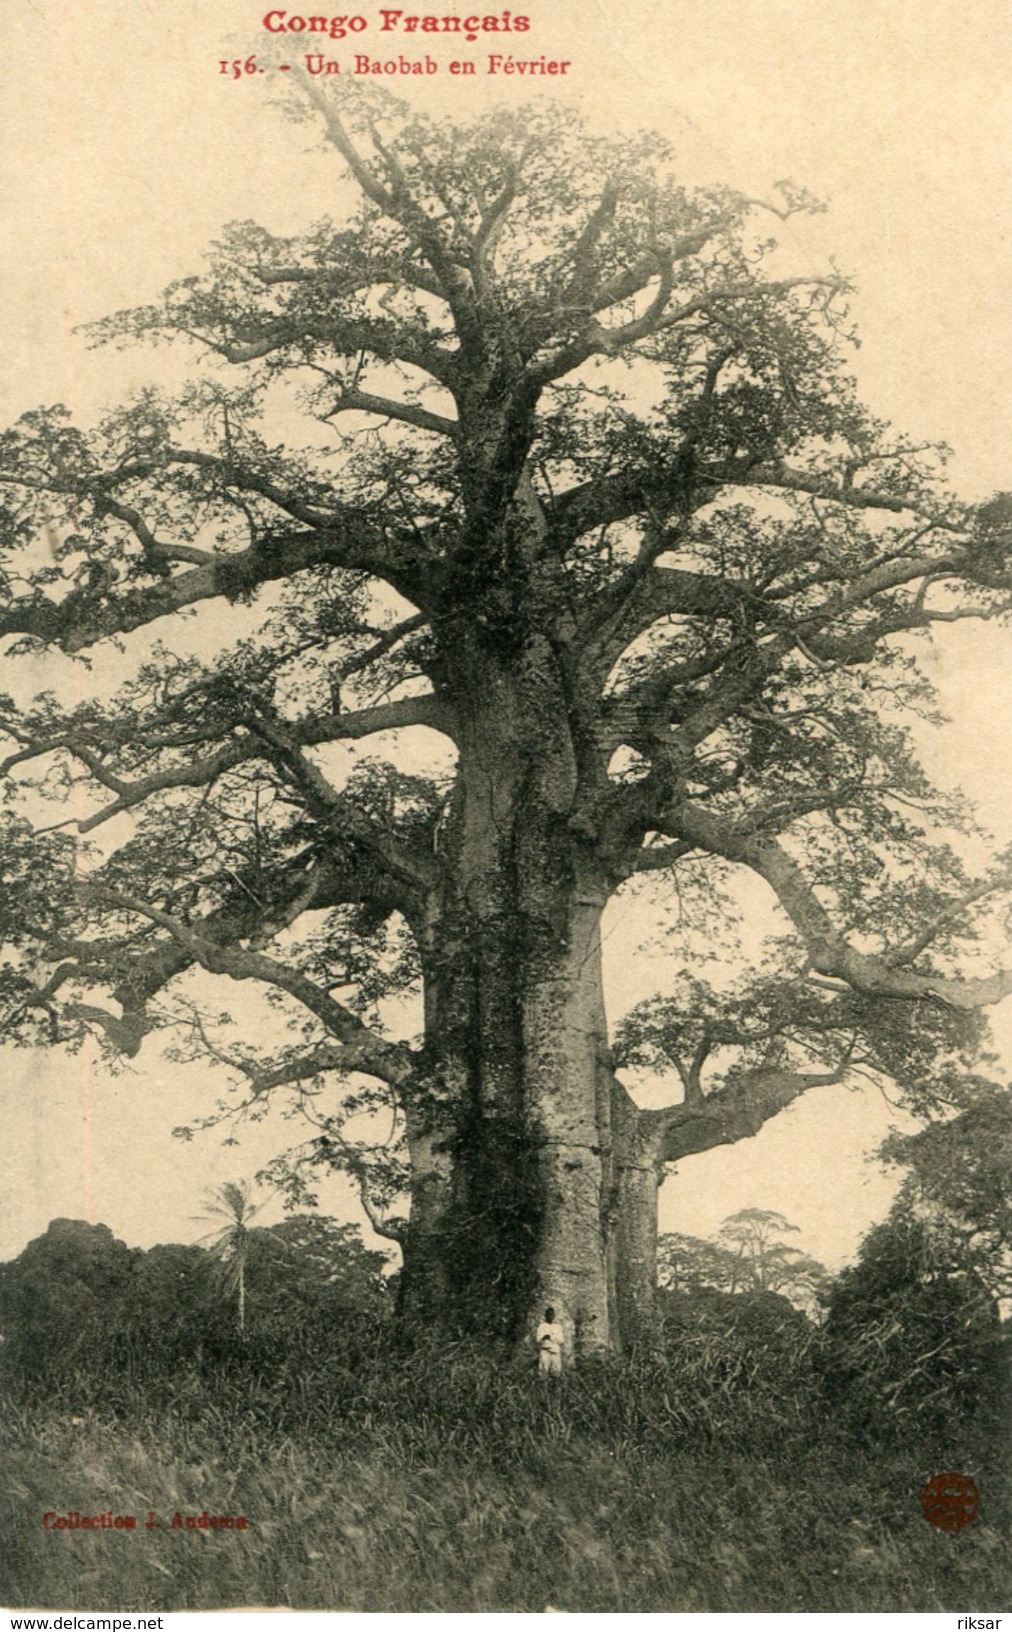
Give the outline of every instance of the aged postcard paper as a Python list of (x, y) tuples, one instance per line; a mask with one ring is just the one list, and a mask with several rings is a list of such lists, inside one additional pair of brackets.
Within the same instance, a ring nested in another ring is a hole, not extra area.
[(0, 509), (0, 826), (3, 1385), (8, 1426), (0, 1601), (53, 1611), (292, 1610), (420, 1612), (976, 1612), (1001, 1607), (1009, 1245), (1012, 776), (1006, 696), (1012, 669), (1010, 34), (1004, 4), (867, 0), (516, 0), (516, 6), (318, 10), (257, 0), (10, 0), (4, 15)]

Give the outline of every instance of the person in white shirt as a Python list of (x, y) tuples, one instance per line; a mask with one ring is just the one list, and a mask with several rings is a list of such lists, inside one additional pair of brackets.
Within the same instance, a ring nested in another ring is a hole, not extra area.
[(561, 1374), (564, 1337), (562, 1326), (557, 1322), (554, 1308), (548, 1307), (545, 1311), (544, 1319), (537, 1328), (536, 1339), (539, 1373), (544, 1376)]

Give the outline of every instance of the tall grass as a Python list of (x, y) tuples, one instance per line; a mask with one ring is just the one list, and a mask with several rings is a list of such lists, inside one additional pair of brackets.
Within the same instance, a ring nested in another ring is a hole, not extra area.
[[(47, 1378), (11, 1376), (0, 1593), (6, 1604), (72, 1609), (198, 1609), (251, 1604), (370, 1610), (672, 1611), (1000, 1609), (1004, 1598), (1002, 1529), (1010, 1500), (979, 1423), (956, 1421), (938, 1443), (862, 1441), (846, 1430), (825, 1394), (816, 1336), (806, 1327), (776, 1337), (688, 1328), (675, 1331), (663, 1356), (601, 1363), (546, 1381), (507, 1353), (491, 1354), (465, 1342), (399, 1341), (384, 1323), (359, 1321), (329, 1333), (267, 1331), (171, 1366), (135, 1345)], [(982, 1517), (956, 1536), (935, 1533), (919, 1514), (918, 1491), (929, 1475), (954, 1464), (978, 1480)], [(136, 1513), (142, 1528), (132, 1533), (44, 1532), (44, 1511)], [(204, 1511), (247, 1516), (247, 1532), (144, 1530), (143, 1520)]]

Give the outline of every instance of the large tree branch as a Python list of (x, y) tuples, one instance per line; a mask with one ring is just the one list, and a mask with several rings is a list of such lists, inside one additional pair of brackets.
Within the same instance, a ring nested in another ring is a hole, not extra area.
[(280, 720), (261, 713), (250, 720), (250, 727), (261, 739), (273, 763), (299, 790), (308, 810), (332, 828), (340, 839), (361, 848), (411, 901), (409, 916), (414, 916), (423, 899), (436, 883), (438, 868), (434, 854), (398, 843), (392, 834), (378, 832), (369, 820), (358, 821), (349, 806), (307, 756), (298, 737)]
[(745, 655), (737, 665), (728, 668), (705, 694), (702, 702), (684, 714), (677, 725), (667, 729), (662, 720), (644, 719), (642, 703), (632, 710), (632, 720), (622, 721), (620, 704), (613, 710), (611, 723), (613, 731), (623, 722), (634, 744), (647, 752), (652, 765), (648, 775), (635, 782), (609, 787), (597, 803), (597, 821), (604, 845), (627, 856), (636, 836), (656, 829), (670, 838), (696, 840), (666, 819), (669, 806), (681, 815), (685, 784), (697, 748), (739, 710), (777, 669), (794, 642), (786, 635), (745, 649)]
[[(15, 765), (63, 748), (89, 769), (95, 780), (115, 794), (114, 801), (74, 824), (85, 835), (126, 811), (142, 805), (155, 794), (172, 789), (210, 786), (232, 769), (256, 759), (274, 760), (260, 732), (247, 730), (214, 753), (181, 766), (176, 765), (128, 780), (117, 775), (89, 744), (67, 733), (55, 739), (43, 739), (34, 749), (27, 748), (0, 764), (0, 775)], [(352, 712), (311, 716), (285, 724), (292, 743), (302, 747), (318, 746), (345, 740), (358, 740), (378, 733), (422, 725), (451, 736), (452, 724), (448, 705), (431, 693)], [(143, 743), (143, 721), (136, 722), (136, 739)]]
[(699, 474), (705, 481), (722, 486), (765, 487), (835, 502), (847, 508), (897, 514), (910, 513), (931, 521), (933, 526), (957, 532), (962, 530), (961, 524), (947, 519), (944, 512), (925, 509), (923, 500), (916, 494), (890, 492), (887, 488), (856, 485), (852, 482), (853, 461), (844, 461), (839, 473), (815, 473), (795, 470), (785, 461), (757, 462), (751, 458), (739, 461), (731, 460), (700, 465)]
[[(596, 313), (633, 299), (659, 277), (659, 270), (663, 264), (672, 267), (677, 262), (697, 253), (719, 232), (730, 223), (731, 217), (724, 216), (715, 218), (694, 231), (678, 238), (669, 246), (660, 245), (633, 265), (619, 272), (596, 287), (588, 296), (587, 303), (589, 310)], [(654, 324), (670, 297), (672, 286), (669, 280), (664, 301), (652, 315), (651, 320)]]
[(220, 477), (222, 487), (264, 497), (286, 517), (312, 530), (333, 524), (336, 515), (332, 504), (315, 505), (308, 502), (301, 486), (284, 486), (231, 452), (224, 455), (167, 444), (153, 456), (124, 461), (107, 470), (84, 472), (76, 467), (70, 474), (57, 470), (43, 477), (17, 468), (0, 471), (0, 484), (17, 489), (71, 498), (78, 506), (83, 498), (91, 501), (97, 515), (111, 514), (124, 521), (138, 539), (146, 556), (160, 568), (169, 554), (185, 549), (179, 558), (200, 564), (216, 560), (214, 552), (181, 547), (157, 538), (138, 509), (115, 498), (115, 493), (140, 481), (163, 476), (175, 465), (192, 466)]
[(96, 501), (96, 507), (124, 522), (140, 543), (145, 558), (155, 571), (163, 572), (169, 564), (175, 562), (186, 562), (199, 565), (213, 563), (215, 558), (213, 552), (197, 547), (160, 539), (151, 529), (140, 512), (134, 507), (120, 502), (106, 490)]
[(800, 1072), (762, 1065), (742, 1074), (735, 1084), (693, 1101), (658, 1110), (639, 1111), (658, 1164), (669, 1163), (758, 1134), (763, 1126), (803, 1094), (815, 1088), (839, 1083), (846, 1074), (846, 1066), (820, 1072)]
[(518, 163), (508, 162), (503, 184), (494, 198), (487, 200), (479, 191), (480, 224), (474, 235), (474, 249), (469, 261), (475, 288), (480, 298), (487, 297), (499, 242), (517, 195), (524, 155)]
[(396, 1084), (412, 1075), (416, 1059), (407, 1045), (391, 1043), (363, 1024), (355, 1014), (307, 976), (258, 950), (226, 945), (207, 937), (183, 921), (129, 893), (109, 889), (97, 883), (87, 882), (78, 887), (82, 901), (143, 918), (163, 929), (187, 957), (211, 974), (220, 974), (238, 982), (253, 981), (279, 989), (293, 997), (318, 1018), (342, 1046), (342, 1068), (377, 1076), (380, 1080)]
[(628, 859), (626, 876), (662, 870), (673, 865), (692, 852), (694, 846), (682, 841), (675, 841), (637, 848)]
[(328, 1039), (307, 1051), (276, 1065), (255, 1064), (238, 1056), (225, 1054), (213, 1046), (200, 1025), (200, 1047), (243, 1075), (249, 1083), (252, 1097), (259, 1098), (267, 1095), (277, 1088), (293, 1086), (333, 1072), (344, 1075), (362, 1072), (361, 1052), (356, 1043), (338, 1042)]
[(597, 205), (588, 218), (578, 236), (571, 252), (573, 271), (563, 296), (566, 305), (577, 307), (590, 301), (595, 277), (595, 254), (602, 235), (613, 222), (620, 195), (620, 187), (617, 179), (611, 176), (606, 182)]
[(445, 437), (452, 441), (459, 439), (459, 427), (454, 420), (427, 410), (418, 405), (404, 402), (362, 390), (357, 386), (343, 386), (337, 399), (325, 417), (329, 419), (346, 412), (360, 412), (392, 420)]
[(37, 593), (13, 601), (0, 610), (0, 635), (31, 635), (73, 654), (111, 636), (125, 634), (180, 611), (223, 595), (228, 599), (321, 565), (351, 568), (380, 575), (418, 601), (427, 585), (431, 586), (432, 562), (427, 559), (424, 570), (414, 570), (419, 544), (414, 534), (401, 551), (377, 523), (350, 514), (311, 531), (269, 533), (243, 550), (209, 557), (206, 564), (143, 588), (107, 594), (75, 590), (59, 602)]
[[(636, 781), (610, 788), (597, 802), (598, 827), (606, 845), (627, 849), (637, 836), (654, 829), (673, 839), (685, 838), (681, 829), (668, 823), (668, 809), (680, 809), (688, 779), (701, 774), (696, 752), (735, 717), (742, 715), (794, 650), (820, 669), (870, 663), (885, 637), (929, 626), (934, 614), (915, 604), (837, 633), (819, 633), (819, 626), (852, 614), (863, 602), (878, 595), (884, 568), (873, 571), (799, 620), (795, 628), (775, 609), (771, 622), (780, 633), (738, 640), (691, 660), (660, 661), (647, 678), (605, 698), (598, 717), (601, 754), (609, 755), (623, 742), (650, 761), (650, 773)], [(789, 793), (755, 808), (739, 826), (739, 834), (782, 830), (800, 815), (860, 799), (863, 790), (875, 793), (850, 770), (839, 783), (807, 793)], [(789, 722), (770, 714), (767, 729), (789, 730)], [(740, 597), (738, 607), (763, 608), (761, 597)], [(668, 602), (689, 602), (678, 583)], [(924, 570), (921, 560), (904, 568), (902, 577)], [(700, 679), (713, 677), (700, 697), (695, 690)], [(728, 611), (734, 605), (735, 589), (728, 586)], [(898, 568), (889, 569), (893, 582), (901, 576)], [(693, 687), (690, 706), (684, 687)], [(976, 616), (992, 615), (985, 607)]]
[(179, 321), (171, 326), (205, 346), (231, 364), (239, 366), (263, 360), (278, 352), (310, 342), (326, 345), (335, 356), (353, 356), (365, 351), (383, 363), (403, 363), (447, 387), (455, 377), (456, 360), (454, 352), (435, 340), (409, 339), (406, 328), (387, 319), (346, 315), (329, 321), (315, 322), (289, 317), (264, 321), (264, 332), (251, 339), (233, 339), (215, 335), (203, 329), (188, 329)]
[(388, 1239), (403, 1248), (407, 1239), (408, 1231), (408, 1223), (385, 1217), (379, 1212), (373, 1200), (369, 1187), (368, 1175), (364, 1172), (354, 1174), (357, 1184), (358, 1195), (364, 1212), (371, 1228), (381, 1238)]
[[(678, 836), (704, 850), (745, 866), (766, 880), (803, 939), (814, 973), (842, 981), (854, 990), (878, 996), (910, 1000), (933, 999), (960, 1009), (969, 1010), (996, 1004), (1012, 992), (1012, 968), (990, 976), (963, 980), (916, 971), (887, 954), (867, 954), (852, 946), (836, 926), (799, 865), (778, 841), (742, 831), (737, 825), (687, 802), (671, 814), (669, 826)], [(906, 950), (900, 949), (900, 960), (906, 960)]]
[(998, 893), (1009, 890), (1012, 885), (1012, 877), (1007, 870), (994, 877), (985, 880), (968, 890), (955, 901), (940, 910), (931, 923), (890, 954), (890, 966), (897, 967), (911, 964), (941, 936), (965, 916), (967, 908)]
[[(145, 905), (142, 930), (127, 930), (96, 940), (58, 934), (50, 939), (48, 951), (59, 960), (45, 984), (26, 997), (23, 1007), (41, 1009), (56, 1019), (58, 993), (69, 984), (109, 989), (123, 1012), (117, 1016), (93, 1004), (64, 1002), (64, 1014), (98, 1026), (128, 1058), (136, 1054), (151, 1024), (146, 1007), (174, 979), (200, 960), (180, 936), (171, 934), (158, 939), (154, 911)], [(372, 865), (361, 866), (353, 855), (329, 853), (321, 861), (309, 846), (302, 853), (258, 879), (255, 891), (224, 869), (233, 888), (230, 898), (195, 923), (188, 919), (185, 928), (203, 943), (225, 950), (245, 942), (254, 953), (309, 908), (323, 909), (365, 902), (385, 915), (406, 907), (400, 891)], [(94, 879), (91, 886), (104, 903), (120, 895)], [(165, 922), (175, 921), (163, 907)]]
[(285, 266), (255, 268), (255, 275), (266, 288), (286, 284), (307, 284), (330, 292), (338, 296), (381, 285), (403, 285), (443, 299), (440, 282), (418, 263), (405, 260), (366, 262), (349, 274), (344, 272), (330, 273), (317, 267)]
[[(581, 623), (578, 635), (581, 671), (592, 685), (601, 686), (619, 657), (648, 629), (668, 618), (683, 617), (725, 622), (741, 616), (743, 608), (762, 614), (763, 600), (748, 586), (716, 575), (647, 564), (641, 574), (631, 570), (619, 584), (595, 597)], [(655, 554), (676, 546), (673, 539), (657, 546)]]
[[(304, 89), (323, 119), (328, 138), (342, 156), (364, 196), (388, 218), (398, 223), (418, 245), (439, 281), (440, 293), (450, 307), (460, 340), (467, 346), (481, 341), (481, 328), (472, 277), (446, 243), (439, 226), (415, 196), (410, 181), (396, 153), (385, 145), (374, 128), (371, 137), (380, 162), (371, 166), (356, 146), (333, 101), (310, 80)], [(448, 372), (452, 372), (453, 362), (449, 360)]]
[[(643, 632), (671, 616), (751, 626), (751, 635), (689, 658), (657, 661), (649, 677), (608, 696), (601, 705), (602, 747), (611, 752), (622, 741), (645, 752), (669, 774), (759, 690), (793, 650), (821, 669), (869, 663), (884, 639), (958, 617), (986, 618), (998, 615), (1000, 607), (977, 606), (954, 613), (929, 608), (921, 591), (861, 623), (853, 616), (892, 590), (930, 582), (939, 571), (951, 571), (958, 563), (958, 553), (950, 547), (943, 556), (918, 555), (879, 563), (794, 619), (787, 606), (745, 585), (711, 575), (654, 567), (630, 588), (624, 600), (606, 595), (584, 627), (580, 662), (587, 684), (598, 685), (620, 656)], [(717, 676), (691, 712), (680, 716), (670, 731), (667, 705), (678, 689), (712, 675)], [(635, 800), (652, 799), (652, 790), (641, 785)]]
[[(633, 350), (640, 341), (662, 334), (697, 317), (717, 318), (722, 309), (747, 299), (787, 293), (801, 287), (839, 291), (845, 286), (839, 278), (797, 277), (763, 283), (748, 281), (720, 285), (671, 309), (670, 301), (675, 285), (669, 258), (657, 256), (653, 260), (659, 288), (645, 314), (629, 323), (610, 327), (595, 321), (589, 322), (581, 335), (531, 370), (531, 378), (542, 387), (573, 372), (595, 355), (613, 355), (622, 350)], [(616, 287), (622, 288), (624, 279), (637, 276), (632, 270), (617, 279)], [(614, 299), (599, 300), (598, 309), (614, 304)]]
[[(712, 500), (715, 490), (725, 487), (758, 488), (805, 495), (852, 509), (918, 516), (939, 530), (960, 533), (963, 526), (940, 510), (929, 510), (918, 494), (898, 494), (887, 489), (858, 486), (849, 481), (846, 461), (842, 461), (840, 471), (810, 472), (793, 468), (785, 461), (757, 462), (753, 459), (686, 460), (684, 443), (674, 456), (649, 466), (631, 464), (611, 475), (593, 478), (556, 496), (546, 510), (553, 537), (563, 550), (591, 530), (664, 508), (664, 504), (693, 508)], [(687, 495), (687, 483), (695, 492)]]

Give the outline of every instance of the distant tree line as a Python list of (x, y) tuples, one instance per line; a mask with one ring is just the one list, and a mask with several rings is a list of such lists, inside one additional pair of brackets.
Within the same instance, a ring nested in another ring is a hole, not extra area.
[(702, 1239), (678, 1233), (663, 1234), (659, 1239), (658, 1283), (663, 1292), (696, 1292), (707, 1289), (735, 1294), (744, 1292), (775, 1293), (810, 1312), (829, 1277), (824, 1265), (783, 1238), (800, 1231), (779, 1212), (747, 1207), (725, 1220), (715, 1239)]
[(220, 1359), (238, 1343), (282, 1335), (294, 1345), (350, 1318), (382, 1318), (394, 1301), (383, 1272), (390, 1268), (387, 1255), (364, 1246), (357, 1226), (305, 1213), (264, 1228), (241, 1226), (241, 1258), (236, 1259), (234, 1234), (211, 1245), (160, 1244), (147, 1250), (127, 1247), (106, 1225), (58, 1218), (13, 1261), (0, 1267), (6, 1365), (22, 1377), (53, 1380), (76, 1368), (190, 1363)]

